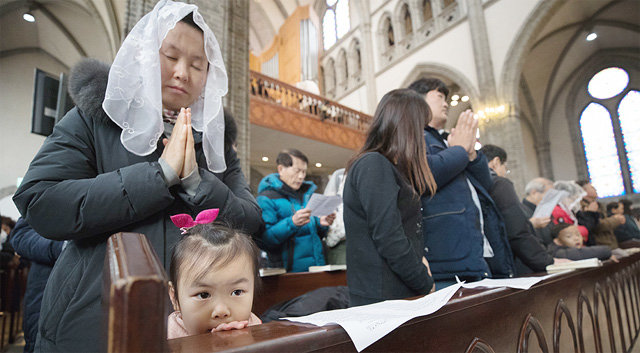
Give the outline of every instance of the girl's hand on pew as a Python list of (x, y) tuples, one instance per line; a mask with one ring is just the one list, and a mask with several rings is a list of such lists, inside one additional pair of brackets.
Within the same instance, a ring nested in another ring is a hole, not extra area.
[(211, 330), (211, 332), (224, 331), (232, 330), (236, 329), (240, 329), (244, 328), (248, 326), (248, 321), (246, 320), (244, 321), (234, 321), (227, 323), (223, 323), (219, 325), (215, 328)]

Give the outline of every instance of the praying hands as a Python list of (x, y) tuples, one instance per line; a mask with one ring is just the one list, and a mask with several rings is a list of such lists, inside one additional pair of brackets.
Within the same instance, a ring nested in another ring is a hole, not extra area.
[(194, 141), (191, 123), (191, 108), (182, 108), (177, 119), (169, 139), (163, 139), (163, 143), (165, 148), (162, 154), (161, 158), (165, 160), (181, 179), (190, 175), (197, 166), (195, 154)]

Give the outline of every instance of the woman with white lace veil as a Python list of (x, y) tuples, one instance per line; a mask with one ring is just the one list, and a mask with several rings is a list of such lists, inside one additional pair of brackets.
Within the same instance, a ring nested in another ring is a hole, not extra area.
[(217, 40), (194, 5), (162, 0), (136, 24), (118, 52), (111, 68), (96, 61), (84, 61), (72, 70), (69, 89), (76, 106), (60, 122), (38, 152), (13, 199), (23, 216), (34, 229), (47, 238), (69, 241), (52, 272), (44, 294), (36, 350), (51, 352), (91, 351), (100, 350), (103, 317), (101, 309), (102, 274), (107, 237), (118, 232), (145, 233), (165, 267), (169, 267), (170, 250), (180, 237), (180, 231), (172, 225), (169, 216), (180, 213), (197, 214), (204, 209), (219, 208), (221, 220), (248, 233), (255, 233), (261, 226), (260, 210), (248, 187), (240, 168), (240, 163), (233, 148), (225, 149), (222, 98), (227, 93), (227, 76)]

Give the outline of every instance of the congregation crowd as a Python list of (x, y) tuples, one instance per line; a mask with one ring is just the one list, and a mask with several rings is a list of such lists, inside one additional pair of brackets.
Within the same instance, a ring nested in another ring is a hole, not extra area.
[[(346, 264), (350, 306), (424, 295), (457, 282), (455, 277), (469, 282), (489, 278), (508, 278), (544, 271), (548, 265), (594, 257), (615, 261), (640, 249), (638, 213), (627, 199), (601, 205), (596, 188), (588, 181), (554, 181), (537, 177), (519, 191), (509, 179), (508, 154), (502, 147), (487, 144), (476, 150), (478, 123), (469, 109), (460, 115), (452, 131), (446, 131), (449, 89), (435, 77), (416, 80), (407, 88), (391, 90), (380, 100), (363, 146), (343, 169), (334, 172), (323, 194), (341, 196), (342, 203), (335, 212), (315, 217), (306, 205), (319, 188), (306, 178), (308, 159), (302, 151), (286, 148), (276, 157), (277, 171), (261, 179), (255, 198), (245, 180), (235, 148), (237, 130), (232, 118), (222, 107), (222, 97), (227, 91), (227, 77), (218, 43), (195, 5), (162, 1), (130, 31), (111, 66), (87, 59), (73, 69), (69, 89), (76, 106), (60, 121), (34, 158), (13, 199), (22, 217), (16, 222), (2, 216), (2, 267), (21, 261), (31, 263), (24, 312), (25, 351), (93, 351), (101, 338), (102, 273), (107, 237), (118, 232), (145, 233), (169, 276), (169, 292), (174, 312), (169, 316), (168, 337), (172, 338), (261, 324), (261, 319), (250, 311), (254, 296), (270, 294), (256, 292), (260, 267), (283, 267), (289, 272), (306, 272), (311, 265)], [(533, 216), (551, 189), (562, 193), (549, 216)], [(157, 38), (145, 38), (150, 33), (163, 34)]]

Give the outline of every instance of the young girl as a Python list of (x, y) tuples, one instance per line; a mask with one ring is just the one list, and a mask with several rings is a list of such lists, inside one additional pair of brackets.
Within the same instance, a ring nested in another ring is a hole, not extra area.
[(183, 237), (176, 245), (171, 256), (169, 291), (170, 298), (175, 311), (168, 318), (168, 339), (224, 330), (238, 329), (262, 323), (251, 311), (255, 287), (259, 280), (259, 250), (248, 236), (236, 230), (217, 224), (212, 223), (218, 213), (217, 209), (202, 211), (194, 222), (189, 215), (177, 215), (170, 218), (183, 232)]
[(347, 281), (349, 289), (351, 306), (368, 304), (389, 299), (401, 299), (429, 293), (434, 284), (426, 260), (423, 256), (423, 238), (421, 224), (420, 196), (424, 193), (435, 194), (436, 184), (427, 163), (423, 127), (429, 122), (431, 114), (426, 102), (416, 93), (406, 88), (388, 92), (381, 100), (377, 108), (363, 148), (349, 163), (344, 190), (344, 220), (347, 237)]

